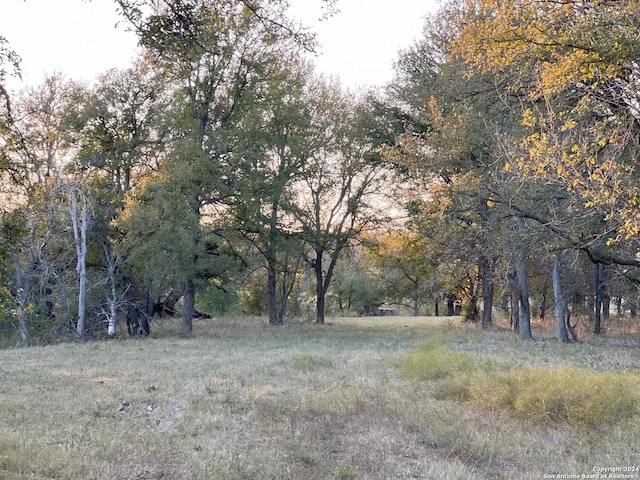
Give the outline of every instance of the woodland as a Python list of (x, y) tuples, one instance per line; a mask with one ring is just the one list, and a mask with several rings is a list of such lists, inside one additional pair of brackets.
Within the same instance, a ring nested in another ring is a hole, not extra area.
[[(640, 6), (636, 0), (446, 0), (425, 22), (421, 38), (397, 55), (394, 80), (384, 87), (353, 92), (314, 71), (313, 54), (319, 47), (312, 32), (286, 16), (287, 0), (116, 0), (123, 23), (137, 33), (142, 54), (127, 70), (109, 70), (88, 84), (53, 73), (40, 85), (11, 94), (5, 86), (8, 76), (20, 76), (20, 56), (0, 35), (0, 346), (25, 346), (119, 335), (146, 336), (162, 316), (180, 316), (184, 334), (192, 331), (194, 319), (231, 314), (266, 315), (273, 326), (294, 318), (323, 324), (330, 315), (372, 315), (401, 309), (415, 315), (459, 315), (488, 329), (501, 315), (522, 340), (532, 339), (532, 320), (552, 317), (561, 342), (574, 341), (577, 320), (599, 335), (612, 316), (635, 318), (640, 306), (640, 185), (638, 176), (640, 137)], [(339, 1), (323, 0), (327, 16), (339, 8)]]

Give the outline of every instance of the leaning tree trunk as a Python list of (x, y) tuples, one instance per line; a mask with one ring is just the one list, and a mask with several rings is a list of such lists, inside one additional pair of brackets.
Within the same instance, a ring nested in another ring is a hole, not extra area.
[(560, 251), (556, 251), (554, 259), (554, 264), (552, 272), (552, 277), (555, 305), (555, 310), (559, 340), (567, 344), (569, 341), (565, 315), (566, 305), (566, 300), (562, 292), (561, 285), (561, 279), (560, 275), (562, 264), (561, 253)]

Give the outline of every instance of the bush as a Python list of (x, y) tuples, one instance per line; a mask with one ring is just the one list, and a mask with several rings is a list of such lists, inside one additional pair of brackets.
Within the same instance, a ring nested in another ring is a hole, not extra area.
[(206, 291), (200, 293), (197, 297), (197, 305), (201, 310), (214, 315), (224, 315), (240, 313), (241, 310), (239, 297), (237, 292), (231, 287), (223, 289), (215, 286), (209, 286)]

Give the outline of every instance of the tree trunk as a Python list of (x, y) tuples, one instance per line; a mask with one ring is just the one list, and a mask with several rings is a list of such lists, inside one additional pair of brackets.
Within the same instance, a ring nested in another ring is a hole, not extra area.
[(296, 265), (292, 273), (285, 270), (282, 275), (281, 290), (279, 306), (278, 311), (278, 322), (283, 323), (285, 314), (287, 309), (287, 305), (292, 292), (295, 287), (296, 283), (296, 275), (298, 266)]
[(482, 328), (488, 328), (492, 323), (492, 315), (494, 295), (494, 289), (493, 272), (492, 272), (488, 261), (486, 257), (482, 256), (479, 263), (483, 293), (483, 309), (481, 322)]
[(508, 274), (508, 283), (510, 295), (511, 310), (510, 315), (510, 324), (511, 328), (514, 333), (519, 333), (520, 307), (520, 292), (515, 269), (510, 268)]
[(529, 297), (528, 288), (528, 284), (526, 274), (526, 270), (523, 262), (518, 262), (516, 268), (516, 273), (520, 290), (520, 307), (519, 326), (520, 338), (525, 339), (533, 339), (530, 322), (531, 318)]
[(81, 213), (79, 220), (77, 213), (78, 202), (76, 190), (73, 188), (69, 193), (70, 211), (77, 256), (77, 263), (76, 270), (79, 275), (78, 319), (76, 330), (79, 337), (84, 339), (85, 333), (86, 294), (86, 266), (87, 244), (87, 202), (85, 198), (82, 199)]
[(124, 296), (126, 304), (126, 323), (129, 336), (137, 336), (139, 333), (139, 313), (137, 305), (135, 303), (133, 293), (133, 287), (132, 278), (128, 276), (124, 276), (123, 279)]
[(325, 324), (325, 306), (326, 292), (324, 288), (323, 261), (323, 250), (315, 250), (315, 258), (312, 262), (315, 275), (316, 285), (316, 323), (321, 324)]
[(447, 297), (447, 316), (454, 316), (455, 314), (455, 306), (456, 296), (452, 294), (448, 294)]
[(185, 285), (183, 297), (183, 306), (182, 315), (183, 325), (183, 329), (185, 333), (191, 333), (194, 313), (195, 303), (195, 285), (192, 280), (188, 280)]
[(316, 276), (316, 286), (317, 308), (316, 322), (322, 325), (325, 321), (326, 297), (333, 275), (339, 254), (347, 244), (346, 240), (338, 243), (335, 249), (331, 255), (329, 265), (325, 274), (323, 270), (323, 259), (325, 251), (321, 249), (316, 250), (316, 256), (314, 264), (314, 268)]
[(275, 261), (269, 257), (267, 266), (268, 270), (267, 284), (268, 306), (269, 324), (274, 325), (280, 325), (281, 323), (278, 317), (277, 298), (277, 277), (275, 265)]
[(602, 318), (605, 322), (609, 320), (610, 319), (611, 303), (611, 297), (606, 293), (606, 289), (605, 287), (605, 292), (603, 293), (602, 306)]
[(104, 252), (104, 258), (108, 268), (110, 288), (110, 295), (108, 298), (108, 303), (109, 309), (107, 321), (108, 326), (107, 333), (110, 337), (114, 336), (117, 320), (118, 296), (117, 298), (116, 279), (115, 275), (116, 269), (116, 261), (112, 254), (110, 245), (106, 243), (103, 244)]
[(594, 334), (601, 334), (601, 321), (603, 298), (604, 294), (605, 276), (605, 266), (600, 263), (596, 265), (595, 291), (594, 318)]
[(439, 315), (439, 302), (436, 298), (434, 305), (434, 316), (438, 317)]
[[(526, 267), (524, 261), (524, 253), (521, 245), (516, 245), (514, 251), (514, 266), (520, 294), (520, 309), (519, 330), (521, 339), (532, 339), (531, 322), (531, 316)], [(524, 223), (522, 218), (517, 217), (518, 230), (524, 230)]]
[(26, 318), (25, 305), (28, 301), (30, 294), (31, 286), (31, 282), (30, 278), (24, 278), (19, 257), (14, 252), (11, 255), (14, 261), (16, 272), (16, 284), (18, 292), (17, 299), (17, 314), (18, 326), (21, 340), (24, 346), (29, 347), (31, 346), (30, 338)]
[(554, 293), (556, 318), (557, 322), (558, 336), (562, 342), (567, 343), (569, 340), (567, 328), (565, 321), (566, 300), (562, 292), (561, 285), (561, 278), (560, 274), (562, 266), (561, 251), (556, 251), (554, 259), (554, 264), (552, 272), (553, 289)]
[(469, 276), (470, 294), (468, 300), (467, 310), (465, 314), (465, 320), (475, 322), (478, 320), (479, 313), (478, 302), (478, 296), (479, 282), (474, 282), (473, 276)]
[(543, 286), (541, 303), (540, 308), (540, 314), (539, 316), (541, 320), (544, 320), (546, 315), (547, 305), (548, 296), (547, 293), (547, 288), (546, 279), (545, 282)]

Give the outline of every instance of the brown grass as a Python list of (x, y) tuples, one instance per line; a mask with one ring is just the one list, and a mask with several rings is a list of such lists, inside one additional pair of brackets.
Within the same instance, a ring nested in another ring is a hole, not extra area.
[(398, 367), (410, 349), (427, 339), (491, 367), (569, 365), (636, 374), (640, 365), (638, 337), (617, 335), (587, 339), (578, 345), (564, 345), (548, 336), (524, 343), (502, 329), (488, 332), (452, 319), (386, 317), (371, 319), (331, 319), (329, 326), (293, 325), (271, 328), (262, 319), (232, 318), (197, 322), (192, 337), (174, 336), (179, 328), (170, 321), (156, 328), (152, 338), (144, 340), (117, 340), (0, 351), (0, 479), (279, 479), (542, 478), (545, 473), (591, 473), (594, 465), (625, 465), (635, 463), (640, 430), (634, 421), (607, 424), (590, 433), (569, 424), (550, 425), (528, 422), (498, 410), (435, 396), (435, 380), (408, 380)]

